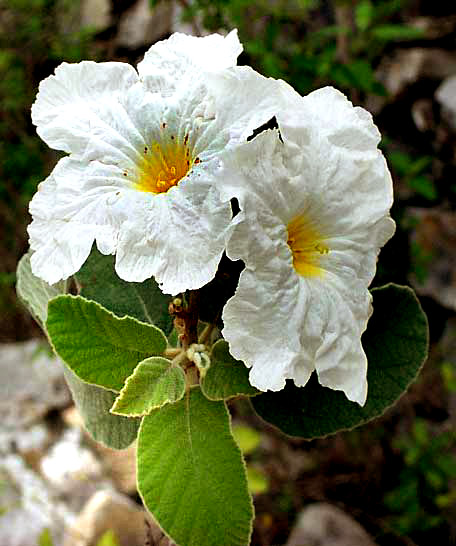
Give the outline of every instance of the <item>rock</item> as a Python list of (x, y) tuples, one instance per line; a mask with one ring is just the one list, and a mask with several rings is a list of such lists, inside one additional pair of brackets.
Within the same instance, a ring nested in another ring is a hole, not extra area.
[(40, 467), (41, 473), (74, 511), (79, 511), (88, 498), (100, 487), (111, 487), (111, 481), (104, 476), (101, 463), (89, 449), (82, 445), (82, 432), (78, 429), (68, 429), (41, 460)]
[(456, 74), (445, 79), (437, 89), (435, 95), (436, 100), (439, 102), (442, 108), (442, 114), (445, 119), (452, 129), (456, 130)]
[(90, 27), (98, 32), (105, 30), (111, 25), (111, 0), (83, 0), (81, 4), (81, 25)]
[(37, 420), (54, 408), (62, 408), (71, 402), (71, 396), (63, 378), (62, 363), (56, 358), (49, 355), (46, 345), (41, 340), (32, 340), (24, 343), (6, 344), (0, 345), (0, 365), (1, 373), (7, 380), (0, 383), (0, 430), (16, 430)]
[(59, 502), (52, 491), (41, 478), (28, 468), (20, 457), (16, 455), (9, 455), (0, 459), (0, 482), (1, 486), (0, 509), (0, 545), (5, 546), (29, 546), (38, 544), (39, 537), (46, 528), (50, 530), (55, 545), (62, 543), (64, 527), (70, 525), (75, 516)]
[(113, 480), (114, 484), (119, 491), (128, 495), (135, 494), (136, 490), (136, 442), (126, 449), (122, 450), (116, 450), (108, 448), (100, 444), (93, 442), (96, 450), (100, 456), (106, 474)]
[(424, 77), (441, 80), (451, 75), (456, 73), (456, 54), (452, 52), (437, 48), (411, 48), (409, 49), (396, 51), (391, 57), (387, 57), (381, 62), (377, 72), (377, 76), (381, 82), (393, 97), (397, 96), (405, 90), (407, 86), (414, 83), (419, 79)]
[(144, 509), (132, 502), (128, 497), (109, 490), (95, 492), (72, 525), (67, 530), (63, 546), (95, 546), (99, 538), (108, 530), (113, 532), (120, 546), (143, 546), (148, 543), (170, 546), (171, 542), (167, 539), (162, 543), (163, 533), (147, 514)]
[(117, 45), (131, 49), (136, 49), (153, 43), (171, 33), (173, 24), (173, 2), (159, 2), (152, 11), (149, 0), (140, 0), (123, 14), (120, 20), (117, 38)]
[(114, 482), (116, 489), (128, 495), (136, 493), (136, 443), (134, 443), (126, 449), (120, 450), (111, 449), (93, 440), (84, 428), (84, 423), (77, 410), (74, 406), (63, 411), (63, 419), (66, 424), (71, 427), (76, 427), (82, 430), (85, 439), (88, 443), (96, 451), (100, 458), (104, 469), (104, 473)]
[(428, 131), (435, 130), (435, 124), (433, 102), (430, 98), (421, 98), (414, 102), (412, 106), (411, 111), (412, 117), (415, 124), (419, 131), (424, 132)]
[(436, 207), (429, 209), (414, 207), (406, 210), (408, 215), (418, 221), (411, 235), (412, 240), (423, 254), (421, 267), (425, 269), (424, 274), (421, 279), (416, 275), (411, 275), (410, 279), (416, 291), (421, 295), (430, 296), (442, 305), (456, 311), (456, 270), (454, 266), (454, 257), (456, 253), (456, 212)]
[(292, 531), (286, 546), (374, 546), (376, 544), (363, 528), (350, 516), (337, 507), (324, 503), (316, 503), (303, 509), (298, 517), (298, 521)]

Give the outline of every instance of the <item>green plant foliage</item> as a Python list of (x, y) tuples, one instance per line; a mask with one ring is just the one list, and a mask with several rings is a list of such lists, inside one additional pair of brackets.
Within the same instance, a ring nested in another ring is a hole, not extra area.
[(269, 483), (267, 474), (263, 470), (248, 464), (247, 467), (247, 478), (249, 491), (254, 495), (262, 494), (267, 492), (269, 488)]
[(113, 414), (125, 415), (134, 417), (146, 415), (154, 409), (158, 409), (165, 404), (176, 402), (184, 396), (185, 390), (185, 375), (181, 367), (164, 358), (158, 357), (151, 357), (139, 363), (132, 374), (126, 381), (111, 410)]
[(55, 298), (49, 302), (46, 326), (52, 345), (56, 352), (81, 380), (116, 391), (120, 391), (126, 379), (131, 374), (138, 363), (147, 357), (161, 355), (167, 347), (167, 339), (160, 329), (130, 317), (119, 318), (95, 302), (87, 300), (80, 296), (63, 295)]
[(110, 311), (120, 317), (127, 315), (143, 322), (148, 322), (163, 330), (165, 334), (169, 335), (172, 329), (172, 318), (167, 310), (171, 298), (163, 294), (156, 282), (152, 278), (140, 283), (130, 283), (119, 278), (114, 269), (114, 263), (115, 257), (102, 255), (94, 246), (89, 257), (75, 277), (80, 289), (80, 295), (97, 302)]
[(201, 387), (206, 397), (212, 400), (222, 400), (231, 398), (240, 395), (253, 396), (260, 393), (257, 389), (251, 386), (248, 379), (249, 371), (242, 362), (234, 359), (229, 352), (228, 342), (220, 340), (213, 345), (210, 358), (211, 360), (211, 365), (201, 382)]
[(414, 159), (410, 155), (400, 151), (394, 150), (388, 153), (388, 158), (394, 171), (401, 179), (403, 183), (408, 185), (415, 193), (429, 201), (435, 201), (438, 195), (435, 185), (431, 177), (428, 173), (432, 163), (432, 158), (428, 156), (422, 156)]
[(190, 389), (182, 400), (174, 404), (169, 404), (143, 418), (138, 439), (138, 488), (145, 505), (166, 533), (181, 546), (247, 546), (250, 538), (253, 509), (248, 491), (244, 465), (240, 451), (231, 435), (229, 415), (224, 402), (213, 402), (204, 397), (198, 386)]
[(119, 450), (127, 448), (136, 438), (140, 423), (140, 419), (133, 419), (116, 415), (112, 415), (109, 411), (116, 398), (115, 393), (98, 386), (89, 384), (84, 382), (68, 368), (64, 366), (64, 375), (68, 384), (77, 408), (83, 420), (86, 429), (94, 440), (110, 448)]
[(38, 538), (38, 546), (52, 546), (54, 545), (53, 541), (52, 536), (49, 529), (45, 528), (41, 533)]
[(445, 520), (442, 510), (450, 505), (456, 498), (456, 489), (451, 489), (451, 482), (456, 479), (456, 456), (451, 451), (455, 441), (456, 435), (453, 430), (444, 431), (438, 434), (432, 435), (428, 424), (424, 420), (416, 419), (411, 434), (401, 436), (393, 445), (402, 453), (405, 464), (400, 473), (397, 486), (385, 496), (384, 503), (393, 514), (390, 518), (390, 523), (399, 534), (408, 536), (414, 533), (432, 529), (442, 524)]
[(232, 428), (232, 433), (243, 455), (246, 455), (254, 451), (259, 445), (261, 441), (261, 436), (259, 432), (253, 428), (249, 426), (241, 424), (235, 424)]
[(399, 398), (415, 378), (427, 356), (428, 346), (428, 333), (427, 320), (413, 291), (408, 288), (391, 284), (372, 291), (374, 313), (363, 336), (363, 344), (368, 360), (368, 398), (364, 407), (348, 401), (343, 393), (320, 386), (314, 374), (304, 388), (298, 388), (288, 382), (284, 390), (274, 393), (266, 393), (252, 399), (253, 408), (265, 420), (275, 425), (288, 434), (308, 438), (320, 437), (362, 424), (380, 415)]
[[(90, 435), (97, 441), (111, 448), (118, 449), (124, 449), (133, 442), (136, 437), (139, 426), (139, 420), (133, 420), (112, 415), (108, 412), (116, 398), (115, 394), (100, 387), (83, 382), (64, 365), (64, 374), (77, 408)], [(49, 300), (66, 291), (67, 283), (62, 282), (52, 286), (32, 274), (30, 266), (30, 253), (26, 253), (18, 264), (17, 275), (17, 291), (20, 298), (47, 334), (45, 327)]]
[(103, 534), (97, 542), (96, 546), (120, 546), (117, 538), (115, 534), (112, 530), (109, 530), (103, 533)]
[(47, 318), (47, 311), (48, 301), (59, 294), (64, 294), (67, 290), (67, 281), (62, 281), (51, 286), (44, 281), (33, 275), (30, 264), (30, 259), (31, 253), (30, 251), (22, 257), (17, 266), (17, 280), (16, 289), (18, 297), (24, 304), (38, 323), (43, 327)]

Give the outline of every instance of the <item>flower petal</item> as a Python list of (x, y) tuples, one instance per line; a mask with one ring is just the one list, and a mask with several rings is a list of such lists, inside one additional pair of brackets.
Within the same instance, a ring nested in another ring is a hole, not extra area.
[(215, 275), (230, 229), (231, 209), (229, 203), (220, 201), (210, 165), (205, 170), (191, 173), (176, 187), (172, 188), (165, 194), (160, 194), (142, 202), (121, 226), (116, 259), (116, 270), (120, 277), (130, 281), (141, 281), (151, 276), (155, 278), (165, 293), (176, 294), (189, 289), (196, 289), (208, 283)]
[[(242, 259), (247, 267), (240, 277), (238, 289), (225, 308), (223, 334), (229, 343), (231, 353), (252, 368), (250, 379), (261, 390), (282, 388), (286, 378), (292, 378), (298, 386), (304, 386), (312, 371), (316, 369), (321, 385), (343, 391), (349, 399), (363, 405), (367, 394), (367, 360), (360, 341), (371, 312), (371, 298), (368, 287), (375, 273), (377, 256), (381, 247), (394, 232), (394, 223), (388, 214), (392, 201), (392, 181), (382, 154), (377, 149), (379, 135), (368, 113), (351, 105), (342, 94), (328, 87), (303, 98), (282, 85), (283, 109), (277, 113), (278, 131), (266, 131), (223, 157), (224, 194), (238, 197), (241, 212), (226, 251), (232, 259)], [(298, 267), (297, 263), (309, 263), (315, 253), (317, 266)], [(293, 247), (297, 237), (303, 237), (295, 251)]]
[(37, 127), (38, 134), (50, 147), (67, 152), (82, 153), (96, 132), (107, 132), (111, 138), (107, 140), (115, 147), (117, 139), (122, 138), (122, 122), (116, 123), (118, 119), (119, 99), (139, 80), (136, 70), (128, 64), (115, 62), (97, 63), (90, 61), (84, 61), (77, 64), (62, 63), (56, 70), (54, 75), (50, 76), (41, 82), (36, 100), (32, 108), (32, 121)]
[(232, 30), (226, 37), (216, 34), (203, 37), (195, 37), (175, 32), (170, 38), (156, 43), (147, 51), (144, 58), (138, 65), (138, 70), (141, 78), (150, 92), (158, 92), (165, 96), (170, 96), (176, 92), (185, 93), (189, 83), (193, 84), (200, 72), (209, 72), (221, 70), (236, 65), (237, 58), (242, 51), (242, 46), (239, 41), (236, 30)]

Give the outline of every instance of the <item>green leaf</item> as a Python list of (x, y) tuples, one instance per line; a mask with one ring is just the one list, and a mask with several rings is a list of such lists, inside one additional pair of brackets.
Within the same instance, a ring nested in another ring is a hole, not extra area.
[(223, 340), (219, 340), (213, 345), (211, 353), (211, 365), (201, 383), (201, 387), (206, 397), (212, 400), (221, 400), (240, 395), (253, 396), (261, 392), (249, 384), (249, 370), (242, 362), (234, 359), (229, 352), (229, 347), (227, 342)]
[(261, 435), (258, 431), (251, 427), (246, 425), (240, 424), (236, 424), (232, 426), (232, 433), (242, 453), (246, 455), (254, 451), (259, 445), (261, 441)]
[(269, 490), (269, 483), (267, 474), (261, 469), (252, 466), (248, 464), (247, 467), (247, 474), (248, 486), (249, 490), (253, 495), (265, 493)]
[(107, 530), (107, 531), (103, 533), (103, 534), (97, 542), (97, 546), (119, 546), (119, 542), (115, 534), (112, 530)]
[(119, 278), (114, 269), (114, 256), (104, 256), (94, 247), (89, 257), (79, 272), (75, 274), (75, 278), (80, 288), (80, 295), (88, 299), (95, 301), (119, 317), (126, 315), (133, 317), (143, 322), (149, 322), (164, 331), (167, 336), (172, 331), (172, 318), (167, 310), (171, 297), (163, 294), (156, 282), (152, 279), (139, 283), (127, 282)]
[(355, 14), (354, 12), (356, 27), (361, 31), (365, 31), (371, 24), (374, 13), (374, 8), (370, 0), (363, 0), (357, 4), (355, 8)]
[(240, 451), (231, 434), (230, 427), (230, 418), (224, 402), (213, 402), (205, 398), (197, 386), (188, 391), (184, 399), (174, 404), (167, 405), (143, 418), (138, 439), (138, 489), (145, 505), (165, 532), (176, 542), (182, 546), (248, 546), (250, 537), (253, 508), (247, 486), (245, 467)]
[(415, 378), (427, 356), (428, 346), (428, 333), (427, 320), (414, 293), (410, 288), (391, 284), (372, 291), (374, 313), (363, 336), (363, 345), (368, 358), (368, 398), (364, 407), (348, 401), (343, 393), (320, 386), (314, 373), (305, 388), (297, 388), (289, 382), (283, 390), (275, 393), (266, 393), (252, 399), (253, 408), (262, 418), (278, 427), (287, 434), (309, 438), (320, 437), (360, 425), (384, 413), (405, 391)]
[(424, 37), (424, 30), (420, 28), (416, 27), (398, 24), (383, 24), (385, 25), (380, 25), (372, 29), (372, 33), (375, 38), (385, 41), (397, 41), (418, 39)]
[(53, 546), (53, 542), (50, 530), (46, 527), (39, 536), (38, 539), (38, 546)]
[[(64, 365), (64, 375), (68, 384), (77, 408), (90, 435), (97, 441), (111, 448), (118, 449), (124, 449), (135, 440), (140, 421), (112, 415), (108, 412), (115, 400), (115, 394), (102, 388), (85, 383)], [(48, 301), (66, 290), (66, 281), (51, 286), (32, 274), (30, 266), (30, 251), (19, 262), (17, 275), (18, 275), (17, 291), (19, 296), (44, 329), (48, 311)]]
[(430, 201), (434, 201), (438, 196), (436, 188), (434, 182), (428, 176), (420, 175), (422, 176), (417, 176), (409, 180), (408, 183), (409, 187), (417, 193), (425, 198)]
[(55, 298), (49, 302), (46, 326), (53, 346), (56, 352), (83, 381), (101, 386), (116, 391), (120, 391), (127, 377), (131, 374), (138, 363), (147, 357), (161, 355), (167, 347), (167, 340), (162, 331), (155, 327), (130, 317), (119, 318), (95, 302), (87, 300), (80, 296), (63, 295)]
[(38, 323), (43, 327), (47, 317), (47, 309), (48, 301), (58, 295), (67, 292), (67, 282), (65, 281), (50, 285), (33, 274), (31, 270), (30, 259), (32, 253), (30, 251), (21, 258), (18, 264), (17, 271), (17, 280), (16, 289), (18, 297), (24, 304)]
[(185, 374), (181, 367), (164, 358), (158, 357), (153, 357), (140, 362), (126, 382), (110, 411), (115, 414), (132, 416), (132, 417), (145, 415), (167, 403), (172, 403), (181, 399), (185, 393)]
[(94, 440), (110, 448), (119, 450), (127, 448), (136, 438), (140, 423), (140, 419), (134, 419), (113, 415), (109, 411), (115, 400), (116, 396), (114, 393), (103, 388), (85, 383), (68, 368), (64, 365), (64, 375), (72, 394), (76, 406), (83, 420), (85, 428)]

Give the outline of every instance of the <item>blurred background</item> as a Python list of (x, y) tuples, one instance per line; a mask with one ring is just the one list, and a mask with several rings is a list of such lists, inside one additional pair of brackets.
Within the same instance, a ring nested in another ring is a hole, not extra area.
[(0, 362), (2, 377), (0, 393), (0, 545), (9, 546), (168, 544), (145, 520), (135, 497), (133, 449), (121, 454), (97, 447), (84, 435), (58, 368), (43, 347), (40, 330), (15, 298), (15, 265), (28, 247), (26, 225), (31, 221), (26, 208), (39, 182), (47, 176), (60, 156), (41, 142), (30, 120), (30, 111), (39, 83), (63, 61), (118, 60), (136, 64), (151, 44), (177, 31), (201, 35), (216, 31), (226, 33), (236, 26), (245, 49), (238, 64), (248, 64), (267, 76), (285, 79), (303, 95), (326, 84), (341, 89), (353, 103), (371, 111), (383, 137), (381, 144), (394, 178), (396, 234), (382, 251), (374, 285), (392, 282), (414, 286), (430, 322), (431, 354), (418, 380), (401, 400), (380, 419), (357, 430), (310, 442), (288, 438), (261, 422), (246, 403), (233, 405), (235, 430), (247, 458), (251, 488), (255, 495), (256, 517), (252, 545), (340, 546), (456, 544), (456, 447), (454, 425), (456, 403), (456, 4), (436, 0), (161, 0), (0, 0)]

